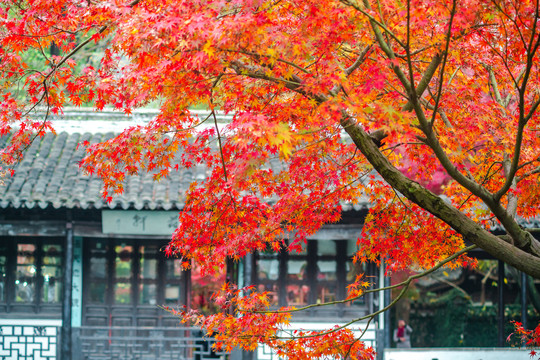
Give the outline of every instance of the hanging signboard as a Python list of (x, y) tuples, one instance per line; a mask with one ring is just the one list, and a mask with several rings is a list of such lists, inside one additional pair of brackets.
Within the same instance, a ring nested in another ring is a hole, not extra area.
[(102, 210), (102, 233), (108, 234), (143, 235), (165, 235), (170, 236), (178, 226), (178, 211), (147, 211), (125, 210)]

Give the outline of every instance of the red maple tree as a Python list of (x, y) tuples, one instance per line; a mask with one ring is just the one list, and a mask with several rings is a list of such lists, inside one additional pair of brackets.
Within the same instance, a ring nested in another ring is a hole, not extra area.
[[(347, 0), (335, 1), (303, 0), (57, 0), (0, 1), (1, 133), (15, 132), (12, 143), (0, 153), (5, 166), (18, 161), (35, 135), (52, 129), (46, 119), (32, 119), (32, 111), (43, 106), (51, 113), (61, 113), (65, 105), (92, 104), (98, 111), (109, 105), (128, 113), (153, 101), (160, 102), (159, 115), (147, 125), (131, 128), (107, 142), (90, 146), (82, 168), (103, 177), (107, 198), (121, 191), (125, 175), (152, 170), (156, 177), (175, 176), (174, 157), (181, 150), (183, 168), (202, 164), (209, 169), (209, 177), (192, 183), (168, 252), (201, 263), (208, 271), (223, 264), (225, 258), (240, 259), (249, 252), (281, 248), (284, 237), (291, 237), (292, 250), (325, 224), (340, 220), (340, 205), (368, 197), (373, 205), (358, 243), (357, 261), (378, 261), (383, 257), (394, 268), (468, 265), (464, 240), (540, 280), (540, 242), (516, 220), (535, 218), (540, 211), (540, 151), (538, 107), (540, 103), (539, 34), (539, 4), (537, 0)], [(215, 300), (225, 308), (235, 307), (242, 316), (223, 313), (205, 317), (191, 312), (183, 315), (215, 333), (226, 347), (239, 346), (252, 350), (258, 342), (268, 344), (282, 354), (297, 358), (338, 354), (361, 358), (373, 354), (342, 327), (318, 334), (298, 334), (296, 343), (275, 335), (288, 318), (288, 311), (264, 313), (268, 302), (265, 294), (251, 293), (244, 297), (229, 287)], [(93, 42), (105, 47), (98, 67), (75, 61), (79, 52)], [(215, 115), (217, 109), (234, 115), (231, 123), (219, 128)], [(204, 105), (213, 113), (203, 120), (188, 111), (194, 105)], [(363, 293), (361, 282), (351, 289), (350, 299)], [(503, 228), (507, 235), (498, 236), (489, 231), (494, 224)], [(39, 68), (28, 60), (30, 55), (42, 61)]]

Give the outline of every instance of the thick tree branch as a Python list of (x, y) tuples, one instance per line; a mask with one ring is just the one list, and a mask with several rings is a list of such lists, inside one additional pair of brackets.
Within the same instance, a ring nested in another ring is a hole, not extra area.
[[(410, 101), (417, 118), (420, 122), (420, 126), (425, 135), (425, 141), (430, 147), (441, 164), (450, 176), (474, 195), (480, 198), (490, 209), (503, 225), (514, 240), (514, 244), (521, 249), (534, 254), (540, 257), (540, 243), (529, 234), (523, 231), (512, 216), (501, 206), (500, 201), (482, 186), (472, 179), (467, 177), (459, 171), (455, 165), (451, 162), (446, 153), (440, 144), (438, 139), (430, 124), (417, 97), (410, 95)], [(402, 86), (411, 94), (409, 81), (402, 82)], [(519, 144), (521, 144), (523, 127), (518, 132), (518, 136)], [(512, 182), (508, 184), (511, 186)]]
[[(431, 122), (427, 118), (417, 96), (417, 92), (414, 88), (401, 69), (397, 66), (391, 66), (409, 96), (410, 107), (414, 110), (421, 127), (426, 136), (425, 141), (432, 149), (441, 164), (452, 178), (473, 194), (483, 200), (493, 212), (514, 239), (517, 246), (540, 255), (540, 244), (520, 229), (519, 226), (500, 204), (498, 200), (493, 198), (492, 194), (474, 180), (463, 175), (450, 160), (440, 144), (431, 126)], [(377, 23), (372, 21), (371, 24), (379, 45), (390, 59), (395, 59), (395, 55), (389, 44), (385, 42)], [(434, 71), (442, 59), (433, 59), (432, 63), (435, 67), (429, 69)], [(447, 35), (446, 47), (448, 52), (449, 41), (450, 31)], [(369, 3), (365, 0), (364, 5), (369, 8)], [(453, 7), (452, 14), (456, 11)]]
[[(484, 200), (491, 201), (491, 195), (488, 191), (473, 180), (464, 176), (450, 160), (442, 148), (428, 121), (416, 94), (417, 92), (407, 78), (401, 69), (397, 66), (391, 66), (397, 76), (403, 87), (409, 96), (409, 104), (404, 105), (414, 110), (422, 128), (426, 136), (426, 143), (430, 146), (445, 169), (455, 180), (478, 197)], [(395, 58), (394, 53), (390, 46), (386, 43), (377, 24), (372, 21), (371, 25), (378, 43), (381, 48), (391, 60)], [(427, 86), (429, 83), (428, 79), (431, 79), (443, 58), (442, 56), (437, 56), (433, 58), (424, 77), (427, 80), (423, 86)], [(364, 0), (365, 7), (369, 7), (369, 3)]]
[(351, 117), (344, 115), (342, 122), (343, 129), (348, 133), (355, 144), (386, 182), (410, 200), (445, 222), (466, 239), (477, 245), (495, 257), (523, 271), (536, 278), (540, 278), (540, 257), (535, 256), (504, 241), (483, 228), (460, 211), (417, 183), (409, 179), (390, 163), (374, 144), (370, 137)]
[[(419, 82), (416, 87), (416, 93), (418, 98), (421, 98), (423, 94), (428, 87), (440, 64), (443, 58), (440, 54), (436, 54), (432, 59), (430, 63), (426, 69), (423, 76)], [(413, 107), (411, 101), (408, 101), (402, 109), (405, 112), (413, 110)]]
[[(412, 201), (447, 223), (458, 232), (496, 257), (503, 260), (507, 258), (510, 265), (515, 266), (536, 277), (540, 276), (540, 267), (532, 268), (529, 264), (540, 265), (540, 243), (529, 234), (521, 229), (517, 223), (483, 186), (462, 174), (450, 160), (442, 148), (435, 133), (431, 127), (417, 96), (410, 96), (409, 100), (426, 136), (425, 141), (432, 149), (447, 173), (473, 194), (483, 200), (490, 209), (503, 225), (513, 240), (513, 245), (505, 242), (484, 229), (458, 210), (446, 203), (423, 187), (409, 179), (393, 166), (389, 162), (378, 150), (377, 145), (380, 145), (381, 136), (376, 132), (371, 136), (358, 126), (353, 119), (344, 113), (344, 119), (342, 125), (358, 147), (383, 178), (392, 186)], [(239, 74), (283, 84), (287, 88), (309, 98), (313, 99), (320, 104), (328, 99), (327, 95), (309, 93), (302, 85), (302, 80), (295, 75), (288, 79), (279, 79), (268, 76), (265, 70), (252, 65), (246, 65), (239, 61), (233, 61), (230, 66)], [(377, 24), (372, 22), (372, 27), (378, 44), (390, 58), (394, 58), (394, 52), (385, 40)], [(393, 65), (392, 69), (408, 94), (415, 94), (404, 72), (397, 66)], [(435, 58), (426, 73), (428, 78), (442, 59)], [(523, 257), (530, 258), (531, 262), (523, 261)], [(369, 146), (362, 141), (369, 139)]]
[(496, 78), (492, 68), (491, 67), (487, 67), (489, 76), (489, 81), (496, 100), (499, 105), (504, 108), (506, 107), (504, 102), (501, 96)]
[(506, 179), (505, 184), (492, 196), (495, 202), (499, 203), (501, 199), (508, 191), (511, 187), (513, 183), (518, 169), (521, 150), (523, 139), (523, 134), (526, 123), (520, 119), (517, 129), (516, 133), (516, 137), (512, 159), (511, 163), (506, 174)]

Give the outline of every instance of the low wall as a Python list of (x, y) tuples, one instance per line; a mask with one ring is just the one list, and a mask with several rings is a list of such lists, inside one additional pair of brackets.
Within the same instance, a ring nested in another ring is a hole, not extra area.
[[(287, 329), (289, 331), (295, 330), (310, 331), (314, 330), (317, 331), (332, 328), (335, 324), (330, 323), (312, 322), (292, 322)], [(256, 355), (257, 360), (279, 360), (279, 358), (268, 346), (264, 345), (263, 346), (259, 345)], [(366, 346), (370, 346), (376, 349), (376, 327), (371, 323), (365, 332), (361, 340), (365, 343)], [(359, 323), (353, 332), (358, 335), (360, 335), (361, 331), (365, 330), (366, 323)], [(338, 325), (344, 325), (342, 324), (336, 324)]]
[(525, 349), (511, 348), (413, 348), (411, 349), (385, 349), (383, 359), (386, 360), (454, 360), (456, 359), (463, 360), (530, 360), (529, 350)]
[(59, 337), (61, 320), (34, 320), (0, 319), (0, 359), (5, 360), (57, 360), (59, 349)]

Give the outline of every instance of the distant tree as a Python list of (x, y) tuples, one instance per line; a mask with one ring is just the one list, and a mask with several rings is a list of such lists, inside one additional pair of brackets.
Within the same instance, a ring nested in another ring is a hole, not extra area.
[[(91, 0), (2, 0), (0, 8), (1, 108), (1, 133), (16, 132), (10, 145), (2, 150), (2, 159), (8, 165), (20, 160), (28, 143), (51, 127), (45, 119), (32, 119), (32, 111), (39, 107), (58, 114), (67, 103), (78, 106), (92, 101), (98, 111), (109, 105), (128, 113), (155, 100), (161, 103), (159, 116), (146, 126), (128, 129), (110, 141), (90, 146), (82, 168), (103, 178), (108, 199), (121, 190), (125, 175), (152, 170), (157, 178), (175, 175), (171, 160), (180, 148), (184, 168), (203, 163), (211, 171), (207, 179), (193, 182), (168, 252), (203, 264), (208, 271), (223, 264), (225, 258), (240, 259), (249, 252), (281, 248), (284, 237), (290, 237), (289, 249), (298, 249), (309, 234), (340, 218), (341, 204), (367, 197), (373, 204), (359, 239), (358, 261), (377, 261), (384, 258), (391, 269), (468, 265), (475, 262), (465, 256), (465, 240), (536, 279), (540, 278), (540, 243), (516, 219), (531, 219), (540, 213), (540, 130), (539, 4), (532, 0), (327, 0), (135, 0), (131, 2)], [(276, 337), (276, 332), (287, 320), (288, 312), (259, 313), (267, 304), (266, 294), (253, 293), (242, 297), (229, 288), (215, 300), (225, 307), (234, 305), (241, 316), (224, 313), (206, 317), (192, 313), (185, 314), (230, 346), (252, 349), (261, 342), (295, 359), (316, 356), (371, 357), (373, 352), (354, 340), (352, 333), (340, 328), (317, 334), (298, 334), (296, 342)], [(79, 71), (73, 57), (90, 44), (108, 42), (98, 67), (89, 66)], [(232, 122), (221, 128), (216, 125), (215, 109), (234, 114)], [(203, 104), (213, 112), (203, 120), (189, 113), (190, 106)], [(41, 53), (42, 67), (32, 68), (23, 60), (28, 52)], [(349, 298), (362, 295), (366, 279), (361, 279), (350, 290)], [(490, 230), (495, 223), (507, 232), (502, 236), (494, 235)], [(46, 54), (53, 42), (61, 55)]]

